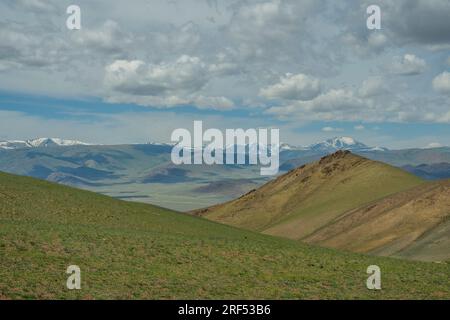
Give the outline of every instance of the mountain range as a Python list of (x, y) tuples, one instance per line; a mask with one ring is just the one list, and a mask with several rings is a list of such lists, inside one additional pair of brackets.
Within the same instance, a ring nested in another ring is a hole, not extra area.
[(30, 148), (45, 147), (66, 146), (87, 145), (91, 144), (74, 140), (68, 140), (57, 138), (37, 138), (37, 139), (0, 141), (0, 149), (11, 149)]
[[(313, 144), (306, 146), (295, 146), (285, 143), (280, 144), (280, 150), (307, 150), (326, 151), (349, 150), (371, 151), (376, 150), (380, 151), (387, 150), (387, 148), (381, 147), (370, 147), (350, 137), (333, 137), (335, 138), (328, 139), (322, 142)], [(70, 140), (58, 138), (34, 138), (36, 139), (22, 140), (8, 140), (0, 141), (0, 148), (7, 149), (29, 148), (38, 147), (61, 146), (88, 145), (92, 145), (94, 144), (74, 140)], [(150, 142), (147, 144), (156, 145), (166, 145), (173, 146), (174, 144), (155, 142)]]
[[(174, 165), (171, 161), (171, 153), (173, 145), (162, 143), (132, 144), (124, 145), (94, 145), (72, 140), (42, 138), (20, 142), (5, 141), (0, 144), (0, 171), (16, 174), (30, 176), (97, 192), (122, 199), (150, 203), (182, 211), (187, 211), (213, 205), (231, 200), (268, 182), (271, 178), (261, 177), (258, 166), (250, 165)], [(449, 173), (445, 164), (450, 164), (450, 148), (390, 150), (384, 148), (370, 147), (349, 137), (340, 137), (303, 147), (298, 147), (286, 144), (280, 145), (280, 174), (315, 161), (337, 150), (348, 150), (369, 159), (376, 160), (402, 168), (418, 176), (428, 179), (438, 179), (445, 176)], [(431, 166), (425, 171), (424, 165)]]
[(441, 162), (443, 163), (421, 164), (416, 166), (408, 165), (402, 166), (402, 169), (411, 173), (415, 174), (415, 175), (428, 180), (450, 179), (450, 163)]
[(360, 151), (358, 152), (367, 151), (386, 151), (389, 149), (382, 147), (370, 147), (365, 144), (354, 139), (350, 137), (333, 137), (335, 138), (328, 139), (322, 142), (318, 143), (312, 144), (306, 147), (300, 147), (304, 150), (309, 150), (321, 152), (326, 152), (331, 153), (339, 150)]

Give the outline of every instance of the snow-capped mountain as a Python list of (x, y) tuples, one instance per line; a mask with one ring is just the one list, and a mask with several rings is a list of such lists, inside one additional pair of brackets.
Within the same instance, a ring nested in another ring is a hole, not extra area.
[(298, 148), (296, 147), (286, 143), (281, 143), (280, 147), (280, 151), (296, 150)]
[(12, 149), (31, 148), (42, 147), (63, 146), (87, 145), (91, 144), (74, 140), (68, 140), (57, 138), (37, 138), (39, 139), (20, 140), (0, 141), (0, 149)]
[[(335, 137), (319, 143), (312, 144), (308, 146), (295, 146), (284, 143), (279, 144), (279, 151), (305, 151), (328, 152), (334, 152), (338, 150), (363, 151), (385, 151), (389, 149), (381, 147), (370, 147), (350, 137)], [(56, 138), (37, 138), (39, 139), (21, 140), (16, 140), (0, 141), (0, 149), (21, 149), (26, 148), (49, 147), (65, 146), (88, 145), (93, 145), (91, 144), (75, 140), (71, 140)], [(176, 144), (149, 142), (146, 144), (157, 146), (165, 146), (170, 147)], [(256, 145), (246, 146), (246, 149), (257, 150), (258, 144)], [(229, 151), (231, 147), (233, 147), (234, 151), (234, 146), (225, 146), (225, 150)], [(266, 149), (266, 146), (259, 145), (259, 148)], [(191, 147), (186, 147), (186, 149), (195, 149)], [(202, 147), (207, 149), (207, 144)]]
[(370, 147), (350, 137), (336, 137), (324, 141), (319, 143), (313, 144), (308, 146), (307, 149), (315, 151), (328, 152), (333, 152), (339, 150), (362, 151), (385, 151), (388, 149), (381, 147)]

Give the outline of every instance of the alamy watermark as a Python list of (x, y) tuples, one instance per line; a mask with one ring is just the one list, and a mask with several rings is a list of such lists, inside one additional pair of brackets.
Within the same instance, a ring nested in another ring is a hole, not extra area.
[(66, 283), (66, 287), (70, 290), (75, 290), (73, 289), (80, 290), (81, 288), (81, 270), (79, 266), (75, 265), (71, 265), (66, 269), (66, 273), (70, 275), (67, 279)]
[(366, 12), (369, 16), (366, 21), (366, 25), (369, 30), (380, 30), (381, 28), (381, 8), (377, 5), (371, 5), (367, 7)]
[(366, 287), (370, 290), (381, 290), (381, 270), (379, 266), (375, 265), (371, 265), (366, 269), (367, 274), (370, 274), (366, 282)]
[(186, 164), (205, 164), (209, 165), (218, 164), (228, 164), (226, 165), (241, 164), (260, 165), (260, 175), (276, 175), (279, 170), (279, 129), (226, 129), (224, 135), (221, 130), (212, 128), (208, 129), (203, 132), (203, 121), (194, 121), (193, 134), (187, 129), (181, 128), (174, 130), (171, 136), (171, 141), (177, 144), (172, 148), (171, 158), (173, 163), (177, 165)]
[(77, 5), (71, 5), (67, 7), (66, 12), (69, 15), (66, 21), (66, 27), (70, 30), (81, 30), (81, 8)]

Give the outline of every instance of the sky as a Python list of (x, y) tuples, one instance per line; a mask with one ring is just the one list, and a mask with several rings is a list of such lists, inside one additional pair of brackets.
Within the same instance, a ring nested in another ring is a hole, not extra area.
[[(45, 0), (5, 0), (0, 3), (0, 140), (57, 137), (96, 143), (126, 143), (169, 142), (171, 133), (176, 128), (192, 129), (194, 120), (203, 120), (205, 128), (279, 128), (281, 141), (295, 145), (305, 145), (336, 136), (350, 136), (369, 145), (393, 148), (430, 147), (450, 145), (450, 0), (381, 0), (377, 1), (293, 0), (133, 0), (129, 1)], [(381, 30), (368, 30), (366, 23), (368, 6), (374, 4), (381, 8)], [(66, 25), (68, 6), (74, 4), (81, 8), (81, 30), (69, 30)]]

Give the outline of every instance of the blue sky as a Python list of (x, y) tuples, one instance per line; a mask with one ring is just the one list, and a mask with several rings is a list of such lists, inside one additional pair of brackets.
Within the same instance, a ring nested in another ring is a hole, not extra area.
[[(304, 145), (335, 136), (351, 136), (369, 145), (396, 148), (450, 145), (450, 2), (446, 0), (384, 0), (380, 1), (282, 0), (223, 1), (190, 0), (186, 1), (136, 0), (126, 4), (122, 1), (76, 1), (81, 9), (82, 30), (68, 30), (65, 25), (69, 1), (10, 0), (0, 3), (0, 139), (23, 139), (39, 137), (57, 137), (103, 143), (137, 143), (151, 141), (169, 141), (171, 131), (177, 128), (191, 128), (193, 120), (203, 120), (206, 127), (227, 128), (278, 127), (283, 141), (296, 145)], [(366, 26), (366, 6), (377, 3), (381, 7), (382, 30), (368, 30)]]

